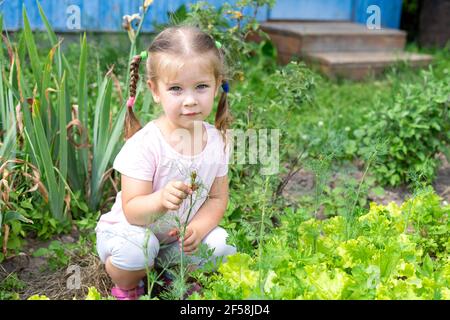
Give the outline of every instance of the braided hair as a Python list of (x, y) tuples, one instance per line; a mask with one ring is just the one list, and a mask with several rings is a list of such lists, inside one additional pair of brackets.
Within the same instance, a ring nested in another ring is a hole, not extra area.
[(139, 79), (139, 66), (142, 59), (141, 55), (134, 56), (130, 65), (130, 75), (129, 94), (129, 98), (127, 102), (127, 111), (125, 119), (125, 139), (127, 140), (143, 127), (141, 125), (133, 111), (133, 108), (136, 96), (137, 86)]

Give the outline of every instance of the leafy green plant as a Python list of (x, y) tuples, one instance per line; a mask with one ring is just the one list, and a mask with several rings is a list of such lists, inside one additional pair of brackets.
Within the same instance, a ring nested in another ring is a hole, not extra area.
[(45, 257), (48, 261), (48, 265), (51, 270), (56, 270), (60, 268), (68, 265), (70, 261), (70, 257), (67, 253), (67, 251), (72, 249), (76, 246), (73, 244), (64, 244), (57, 240), (53, 240), (47, 248), (40, 248), (33, 253), (33, 257)]
[(50, 300), (46, 295), (42, 295), (37, 294), (33, 295), (27, 298), (29, 299), (26, 300)]
[[(33, 221), (29, 219), (27, 212), (32, 207), (30, 203), (31, 198), (27, 199), (23, 194), (26, 186), (26, 182), (18, 182), (17, 185), (18, 189), (14, 190), (17, 180), (12, 179), (8, 174), (4, 174), (4, 179), (0, 179), (0, 238), (2, 241), (2, 251), (0, 254), (0, 263), (7, 254), (8, 249), (15, 251), (19, 249), (22, 243), (22, 238), (25, 234), (23, 223), (29, 224), (33, 224)], [(4, 163), (3, 168), (0, 168), (0, 173), (3, 172), (8, 163)], [(12, 181), (11, 185), (8, 181)]]
[(66, 221), (60, 222), (53, 217), (51, 213), (46, 206), (41, 204), (42, 205), (38, 205), (27, 213), (28, 217), (36, 223), (27, 227), (26, 230), (31, 232), (27, 234), (29, 235), (32, 233), (40, 239), (45, 240), (50, 239), (53, 235), (58, 234), (70, 232), (71, 228), (71, 224), (70, 221)]
[[(102, 297), (99, 291), (94, 287), (88, 287), (88, 291), (86, 295), (84, 300), (116, 300), (110, 296), (106, 297)], [(50, 300), (50, 298), (45, 295), (36, 294), (27, 298), (27, 300)]]
[(258, 47), (256, 43), (245, 41), (249, 35), (257, 34), (264, 40), (268, 40), (268, 36), (259, 29), (259, 24), (256, 18), (258, 12), (263, 6), (267, 6), (271, 7), (275, 4), (275, 0), (242, 0), (231, 3), (225, 2), (218, 8), (207, 2), (201, 1), (191, 4), (189, 11), (183, 14), (178, 14), (173, 22), (178, 23), (182, 23), (193, 24), (198, 26), (224, 45), (222, 47), (225, 52), (227, 63), (230, 68), (230, 76), (234, 79), (240, 79), (243, 75), (243, 64)]
[[(439, 199), (430, 189), (418, 198), (409, 199), (401, 207), (392, 202), (386, 206), (371, 203), (369, 211), (359, 216), (355, 222), (356, 234), (350, 240), (346, 236), (346, 224), (344, 216), (337, 216), (321, 221), (313, 219), (301, 209), (297, 211), (287, 211), (282, 217), (282, 224), (264, 244), (264, 294), (271, 299), (449, 299), (450, 263), (448, 256), (448, 248), (444, 248), (445, 254), (431, 259), (427, 247), (417, 243), (417, 236), (423, 237), (424, 235), (405, 232), (404, 225), (408, 220), (408, 211), (415, 210), (421, 213), (425, 202), (429, 212), (440, 218), (435, 222), (444, 228), (443, 238), (448, 239), (449, 232), (448, 215), (448, 205), (441, 205), (435, 200)], [(212, 299), (252, 299), (260, 290), (257, 278), (258, 264), (254, 263), (254, 258), (246, 254), (236, 254), (219, 268), (219, 272), (204, 283), (207, 288), (199, 298)]]
[(416, 238), (416, 243), (423, 248), (424, 252), (433, 258), (439, 258), (444, 259), (450, 251), (450, 222), (449, 218), (450, 210), (449, 206), (441, 206), (442, 199), (435, 193), (432, 187), (425, 187), (416, 192), (415, 197), (406, 204), (404, 209), (407, 214), (408, 221), (405, 224), (406, 231), (414, 234)]
[[(5, 132), (7, 138), (1, 147), (2, 154), (8, 154), (8, 160), (12, 150), (16, 149), (15, 136), (24, 142), (17, 147), (31, 158), (30, 162), (39, 170), (41, 186), (39, 190), (49, 207), (54, 218), (61, 223), (69, 217), (70, 209), (68, 198), (78, 192), (86, 197), (90, 210), (96, 210), (101, 199), (103, 186), (110, 173), (108, 166), (117, 149), (121, 134), (125, 111), (125, 107), (117, 111), (111, 108), (113, 96), (112, 74), (111, 69), (97, 84), (98, 91), (96, 103), (92, 103), (88, 97), (87, 66), (88, 45), (85, 37), (81, 40), (78, 71), (74, 69), (63, 53), (56, 35), (53, 31), (42, 9), (38, 3), (39, 10), (52, 48), (44, 59), (40, 56), (25, 8), (23, 8), (24, 29), (20, 36), (18, 45), (12, 45), (7, 36), (2, 38), (8, 50), (9, 60), (4, 59), (2, 51), (0, 62), (2, 77), (0, 84), (0, 110), (2, 117), (0, 133)], [(136, 53), (136, 39), (139, 35), (140, 25), (131, 44), (130, 57)], [(109, 123), (113, 112), (117, 113), (114, 122)], [(69, 91), (69, 82), (71, 87), (76, 83), (76, 90)], [(27, 57), (30, 62), (31, 69), (24, 62)], [(16, 126), (16, 119), (18, 124), (20, 131)]]
[(434, 176), (437, 167), (438, 161), (435, 157), (438, 152), (444, 150), (450, 138), (449, 134), (450, 130), (448, 119), (449, 115), (449, 100), (450, 76), (446, 77), (443, 81), (436, 78), (432, 69), (421, 72), (421, 78), (419, 82), (399, 85), (399, 92), (394, 95), (393, 101), (380, 101), (375, 110), (368, 113), (365, 119), (366, 123), (361, 129), (357, 130), (357, 135), (363, 147), (360, 153), (365, 153), (364, 147), (369, 147), (375, 142), (381, 139), (386, 141), (388, 146), (386, 154), (382, 155), (379, 164), (374, 167), (375, 172), (379, 180), (383, 183), (395, 186), (401, 183), (409, 183), (408, 172), (412, 170), (424, 172), (430, 182)]
[(0, 261), (4, 259), (2, 258), (6, 255), (8, 246), (9, 244), (9, 249), (12, 245), (11, 241), (8, 243), (9, 238), (9, 234), (11, 225), (15, 234), (19, 233), (20, 227), (20, 223), (18, 226), (13, 223), (19, 221), (27, 223), (32, 223), (32, 221), (26, 218), (18, 212), (14, 211), (8, 211), (4, 213), (0, 211), (0, 225), (4, 231), (3, 233), (0, 229), (0, 235), (3, 239), (3, 245), (2, 256), (0, 256)]
[[(250, 68), (245, 74), (246, 80), (233, 91), (229, 93), (230, 101), (234, 118), (233, 129), (247, 131), (267, 128), (281, 130), (279, 145), (285, 146), (279, 149), (280, 170), (269, 183), (267, 193), (271, 195), (276, 194), (283, 172), (289, 170), (281, 164), (295, 162), (292, 158), (297, 159), (302, 149), (309, 151), (310, 142), (303, 141), (298, 131), (298, 125), (301, 121), (301, 113), (297, 112), (313, 97), (315, 84), (312, 72), (303, 64), (293, 62), (286, 66), (278, 68), (270, 74), (256, 67)], [(262, 164), (237, 164), (237, 152), (230, 166), (230, 197), (224, 225), (230, 232), (229, 240), (237, 246), (239, 252), (251, 253), (258, 243), (258, 236), (261, 225), (261, 220), (260, 216), (262, 199), (260, 190), (265, 190), (265, 177), (261, 176)], [(277, 218), (278, 206), (282, 206), (274, 196), (269, 202), (264, 219), (265, 228), (272, 228)], [(280, 114), (289, 114), (288, 117), (279, 117)], [(287, 85), (281, 89), (283, 84)]]
[(20, 291), (19, 292), (25, 288), (25, 282), (19, 279), (16, 273), (11, 273), (6, 276), (0, 283), (0, 300), (19, 300), (20, 298), (18, 291)]

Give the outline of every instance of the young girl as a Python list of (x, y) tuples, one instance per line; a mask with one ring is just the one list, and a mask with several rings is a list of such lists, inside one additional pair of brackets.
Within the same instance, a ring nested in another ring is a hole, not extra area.
[[(96, 228), (98, 253), (115, 286), (111, 293), (119, 299), (135, 299), (144, 293), (143, 280), (146, 266), (153, 267), (156, 259), (166, 259), (181, 251), (191, 256), (202, 242), (212, 249), (214, 258), (224, 257), (236, 252), (234, 247), (226, 244), (227, 232), (218, 225), (224, 214), (227, 205), (228, 191), (227, 173), (229, 148), (225, 138), (225, 132), (230, 121), (227, 100), (228, 84), (225, 80), (225, 65), (220, 43), (214, 41), (211, 36), (194, 27), (181, 26), (166, 29), (157, 35), (146, 52), (134, 57), (131, 67), (130, 93), (125, 124), (126, 142), (114, 161), (113, 168), (121, 173), (121, 187), (111, 211), (101, 216)], [(147, 83), (155, 102), (161, 105), (164, 112), (159, 118), (150, 122), (142, 128), (133, 113), (133, 106), (137, 87), (139, 63), (146, 58)], [(222, 92), (215, 116), (215, 126), (204, 121), (212, 111), (215, 98), (221, 89)], [(185, 235), (182, 249), (180, 236), (186, 223)]]

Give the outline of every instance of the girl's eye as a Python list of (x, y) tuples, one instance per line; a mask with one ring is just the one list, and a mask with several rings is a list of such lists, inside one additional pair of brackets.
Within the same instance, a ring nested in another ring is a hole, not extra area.
[(205, 84), (200, 84), (202, 85), (197, 86), (197, 88), (202, 89), (208, 88), (209, 86)]
[(181, 87), (177, 86), (172, 86), (174, 87), (170, 87), (169, 90), (170, 91), (179, 92), (181, 89)]

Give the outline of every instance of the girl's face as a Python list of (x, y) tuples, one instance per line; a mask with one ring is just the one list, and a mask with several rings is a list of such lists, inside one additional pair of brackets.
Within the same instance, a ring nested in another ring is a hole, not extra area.
[(213, 106), (215, 97), (218, 91), (220, 80), (216, 81), (214, 74), (206, 65), (204, 61), (207, 57), (196, 56), (186, 60), (184, 64), (172, 78), (157, 77), (157, 84), (150, 80), (148, 82), (154, 99), (156, 103), (161, 103), (166, 117), (173, 129), (180, 128), (192, 129), (194, 126), (194, 121), (203, 121), (211, 113)]

